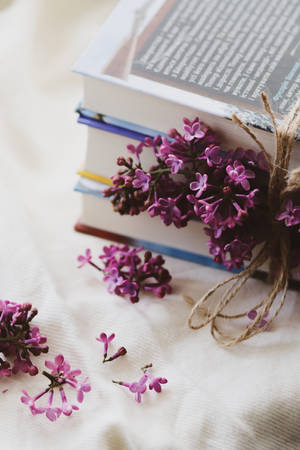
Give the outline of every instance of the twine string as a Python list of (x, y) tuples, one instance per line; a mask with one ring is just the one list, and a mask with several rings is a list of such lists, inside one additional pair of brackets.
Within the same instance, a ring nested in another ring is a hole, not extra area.
[[(277, 124), (274, 114), (271, 108), (266, 94), (262, 92), (261, 96), (263, 104), (273, 123), (276, 147), (275, 158), (272, 157), (258, 138), (237, 116), (233, 114), (233, 119), (254, 141), (264, 153), (270, 169), (270, 176), (268, 188), (268, 204), (272, 220), (272, 227), (269, 239), (250, 263), (242, 272), (231, 276), (210, 289), (196, 302), (189, 297), (185, 297), (186, 301), (193, 306), (188, 319), (188, 326), (193, 329), (199, 329), (210, 323), (211, 336), (220, 344), (229, 347), (246, 340), (263, 331), (272, 323), (279, 313), (285, 301), (288, 288), (290, 244), (289, 239), (289, 233), (281, 227), (274, 217), (280, 208), (284, 195), (300, 187), (300, 167), (290, 172), (288, 171), (294, 139), (300, 124), (300, 98), (292, 109), (284, 118), (280, 125)], [(255, 307), (258, 311), (254, 320), (237, 335), (226, 335), (216, 321), (221, 319), (225, 320), (236, 319), (247, 316), (247, 311), (237, 314), (224, 314), (223, 310), (229, 305), (256, 270), (264, 264), (269, 259), (269, 272), (272, 285), (269, 291)], [(213, 310), (209, 311), (205, 304), (222, 288), (230, 284)], [(261, 321), (269, 312), (281, 291), (281, 296), (275, 309), (264, 326), (260, 327)], [(198, 320), (195, 324), (195, 316), (198, 315)], [(199, 318), (199, 313), (202, 313), (202, 318)]]

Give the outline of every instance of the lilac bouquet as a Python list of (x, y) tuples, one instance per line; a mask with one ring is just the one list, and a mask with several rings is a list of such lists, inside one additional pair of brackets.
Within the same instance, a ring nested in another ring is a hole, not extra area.
[[(104, 191), (105, 197), (110, 197), (115, 210), (121, 214), (135, 215), (147, 210), (150, 217), (159, 216), (166, 226), (173, 224), (178, 228), (186, 226), (190, 220), (199, 220), (206, 225), (205, 230), (208, 236), (208, 245), (215, 262), (225, 265), (228, 269), (238, 268), (251, 259), (253, 248), (267, 238), (270, 222), (270, 216), (267, 204), (267, 196), (269, 177), (269, 168), (264, 153), (240, 149), (225, 151), (221, 148), (217, 135), (207, 126), (196, 117), (192, 122), (184, 117), (184, 134), (180, 134), (177, 130), (173, 129), (168, 132), (169, 138), (157, 136), (153, 139), (147, 138), (136, 147), (128, 146), (128, 150), (135, 156), (135, 161), (131, 158), (118, 158), (117, 163), (122, 168), (112, 178), (113, 186)], [(144, 148), (152, 149), (157, 163), (148, 170), (142, 167), (139, 156)]]
[[(198, 220), (206, 225), (204, 230), (208, 236), (208, 246), (214, 261), (225, 266), (228, 270), (241, 268), (245, 262), (251, 260), (253, 248), (269, 238), (272, 221), (276, 220), (289, 229), (291, 235), (292, 249), (291, 267), (300, 264), (300, 254), (297, 250), (300, 246), (299, 226), (300, 222), (300, 203), (298, 191), (290, 198), (283, 200), (276, 215), (272, 217), (268, 201), (268, 188), (270, 176), (270, 167), (264, 153), (240, 148), (224, 151), (215, 132), (197, 118), (191, 121), (184, 117), (183, 122), (184, 134), (172, 128), (168, 133), (169, 138), (157, 136), (153, 139), (148, 137), (136, 147), (128, 145), (128, 149), (135, 159), (119, 157), (116, 164), (121, 167), (117, 174), (111, 177), (114, 185), (104, 190), (104, 196), (110, 197), (115, 210), (121, 214), (137, 215), (146, 210), (151, 217), (159, 216), (166, 226), (173, 224), (178, 228), (186, 226), (190, 220)], [(156, 163), (147, 170), (141, 165), (140, 155), (144, 149), (154, 152)]]

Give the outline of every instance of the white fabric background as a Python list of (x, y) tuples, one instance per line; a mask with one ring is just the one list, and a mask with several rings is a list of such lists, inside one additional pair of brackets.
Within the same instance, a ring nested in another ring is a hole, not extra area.
[[(78, 270), (76, 256), (89, 246), (96, 256), (105, 241), (74, 233), (73, 226), (80, 213), (80, 196), (72, 191), (76, 170), (85, 154), (85, 128), (76, 124), (73, 110), (82, 93), (81, 79), (70, 72), (71, 65), (86, 46), (116, 1), (110, 0), (0, 0), (0, 142), (1, 160), (0, 169), (1, 241), (0, 262), (1, 298), (21, 302), (30, 301), (40, 309), (35, 322), (49, 338), (50, 354), (35, 360), (42, 369), (44, 359), (61, 352), (77, 368), (90, 376), (92, 387), (79, 412), (52, 423), (43, 416), (33, 417), (19, 399), (22, 387), (34, 395), (45, 384), (42, 374), (34, 378), (21, 374), (14, 378), (1, 380), (1, 390), (8, 387), (8, 392), (0, 395), (0, 419), (1, 447), (28, 450), (35, 448), (49, 449), (174, 450), (215, 449), (227, 450), (300, 449), (300, 361), (299, 356), (300, 324), (299, 294), (290, 291), (287, 305), (271, 331), (228, 351), (219, 347), (212, 341), (207, 328), (196, 333), (188, 329), (185, 322), (190, 308), (182, 300), (182, 291), (192, 295), (200, 294), (227, 274), (169, 258), (167, 262), (174, 277), (174, 293), (164, 300), (153, 299), (145, 295), (136, 306), (108, 294), (97, 273), (88, 267)], [(152, 392), (145, 395), (141, 405), (137, 404), (127, 389), (112, 384), (111, 379), (135, 380), (139, 375), (139, 367), (150, 362), (154, 364), (154, 374), (167, 377), (169, 381), (160, 396)], [(94, 339), (101, 331), (116, 332), (115, 348), (121, 344), (128, 348), (128, 355), (102, 367), (100, 361), (103, 348)], [(241, 301), (253, 300), (265, 288), (258, 281), (251, 281)]]

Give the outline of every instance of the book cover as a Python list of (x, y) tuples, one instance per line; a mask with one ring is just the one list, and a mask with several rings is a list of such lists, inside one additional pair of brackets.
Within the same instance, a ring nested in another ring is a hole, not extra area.
[(278, 115), (286, 113), (300, 90), (300, 4), (298, 0), (224, 0), (140, 0), (121, 1), (99, 34), (75, 65), (74, 70), (84, 75), (163, 99), (223, 117), (230, 118), (233, 112), (238, 113), (245, 122), (266, 130), (272, 129), (269, 122), (261, 111), (260, 92), (266, 89), (275, 111)]

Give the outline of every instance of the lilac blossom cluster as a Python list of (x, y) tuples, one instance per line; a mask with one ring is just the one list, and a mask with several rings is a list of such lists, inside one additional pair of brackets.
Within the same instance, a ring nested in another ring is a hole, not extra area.
[[(117, 174), (111, 177), (114, 185), (104, 191), (105, 197), (110, 197), (115, 210), (121, 214), (134, 215), (146, 210), (151, 217), (159, 216), (166, 226), (173, 224), (178, 228), (186, 226), (190, 220), (198, 220), (205, 224), (205, 230), (209, 238), (208, 245), (214, 260), (230, 269), (239, 268), (252, 257), (252, 249), (267, 238), (271, 221), (267, 200), (269, 176), (269, 167), (263, 153), (250, 150), (239, 149), (223, 151), (218, 136), (207, 126), (197, 118), (191, 121), (184, 117), (183, 122), (184, 134), (179, 133), (176, 129), (169, 130), (169, 138), (158, 136), (153, 139), (148, 137), (136, 146), (131, 145), (127, 148), (136, 159), (119, 157), (116, 163), (121, 167)], [(148, 169), (142, 167), (140, 156), (144, 148), (152, 149), (157, 163)]]
[(158, 393), (161, 393), (162, 389), (162, 384), (165, 384), (169, 381), (165, 378), (161, 377), (154, 377), (149, 370), (152, 366), (152, 364), (148, 364), (142, 368), (144, 373), (142, 377), (138, 380), (130, 383), (121, 381), (117, 381), (113, 380), (112, 382), (128, 388), (130, 392), (134, 394), (135, 400), (140, 404), (142, 400), (142, 395), (147, 391), (147, 387), (149, 390), (153, 390)]
[(137, 248), (130, 248), (125, 245), (121, 246), (111, 245), (102, 249), (104, 253), (99, 256), (104, 265), (102, 269), (93, 262), (90, 249), (87, 249), (85, 255), (79, 255), (78, 260), (80, 263), (79, 268), (85, 264), (89, 264), (104, 274), (104, 280), (107, 284), (109, 293), (114, 293), (120, 296), (128, 296), (131, 302), (135, 303), (139, 301), (139, 294), (141, 289), (152, 292), (157, 296), (161, 298), (172, 291), (170, 286), (171, 276), (168, 270), (163, 266), (165, 262), (161, 255), (153, 256), (149, 250), (145, 252), (142, 259), (138, 254), (143, 251), (143, 247)]
[[(91, 387), (87, 377), (85, 377), (81, 382), (76, 378), (81, 374), (81, 370), (78, 369), (72, 370), (70, 364), (65, 360), (63, 355), (60, 354), (55, 357), (54, 361), (45, 361), (45, 366), (52, 371), (50, 373), (43, 370), (43, 375), (47, 377), (50, 382), (48, 387), (34, 397), (30, 396), (26, 390), (22, 390), (23, 394), (21, 398), (22, 403), (27, 404), (32, 414), (32, 415), (45, 414), (50, 421), (54, 421), (59, 418), (61, 414), (68, 416), (70, 416), (74, 410), (79, 410), (78, 406), (69, 402), (68, 402), (65, 390), (63, 386), (71, 388), (76, 391), (77, 399), (77, 403), (82, 403), (84, 398), (84, 394), (90, 391)], [(53, 406), (54, 394), (54, 390), (58, 388), (60, 396), (60, 402), (59, 406)], [(37, 405), (37, 401), (46, 395), (48, 393), (47, 403), (43, 405)]]
[(41, 334), (37, 326), (31, 326), (31, 322), (38, 312), (36, 308), (32, 308), (30, 303), (19, 304), (6, 300), (0, 300), (0, 353), (3, 355), (0, 358), (0, 378), (4, 376), (10, 376), (21, 371), (32, 376), (38, 374), (38, 369), (31, 361), (31, 356), (37, 356), (48, 351), (48, 346), (46, 344), (47, 338)]

